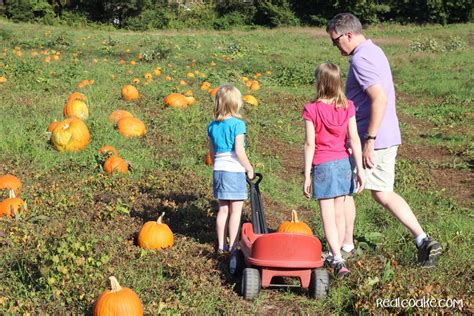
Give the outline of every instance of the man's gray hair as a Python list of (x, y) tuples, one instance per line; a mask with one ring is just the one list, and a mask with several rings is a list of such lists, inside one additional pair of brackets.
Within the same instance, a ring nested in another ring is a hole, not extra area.
[(338, 34), (344, 34), (348, 32), (351, 32), (355, 34), (362, 34), (362, 26), (360, 21), (357, 17), (350, 13), (339, 13), (331, 19), (328, 23), (326, 28), (326, 32), (334, 31)]

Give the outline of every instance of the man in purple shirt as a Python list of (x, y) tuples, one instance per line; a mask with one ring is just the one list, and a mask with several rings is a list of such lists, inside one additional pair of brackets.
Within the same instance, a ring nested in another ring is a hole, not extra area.
[[(441, 246), (437, 241), (426, 235), (407, 202), (393, 190), (395, 174), (395, 162), (398, 147), (401, 143), (399, 123), (396, 113), (394, 84), (389, 63), (382, 49), (373, 43), (370, 39), (366, 39), (362, 32), (362, 27), (358, 18), (349, 13), (341, 13), (332, 18), (328, 23), (326, 30), (335, 46), (339, 49), (343, 56), (351, 56), (350, 66), (347, 77), (346, 86), (346, 96), (355, 103), (358, 130), (362, 141), (363, 159), (364, 166), (366, 173), (366, 183), (365, 188), (371, 190), (374, 200), (390, 211), (413, 235), (418, 249), (418, 264), (428, 267), (435, 265), (441, 252)], [(348, 204), (346, 222), (351, 226), (355, 217), (355, 208), (351, 199)]]

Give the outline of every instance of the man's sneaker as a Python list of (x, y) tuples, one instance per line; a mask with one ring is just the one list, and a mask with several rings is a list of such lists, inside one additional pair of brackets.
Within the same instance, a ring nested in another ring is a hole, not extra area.
[(355, 248), (348, 252), (341, 248), (341, 254), (343, 259), (346, 260), (350, 259), (356, 256), (356, 250)]
[(436, 265), (438, 258), (442, 251), (442, 247), (437, 241), (432, 239), (432, 238), (428, 236), (423, 239), (422, 245), (418, 249), (418, 262), (421, 266), (426, 267), (432, 267)]
[(334, 263), (333, 262), (333, 266), (334, 272), (337, 277), (342, 279), (350, 274), (350, 270), (346, 267), (344, 262), (342, 261)]

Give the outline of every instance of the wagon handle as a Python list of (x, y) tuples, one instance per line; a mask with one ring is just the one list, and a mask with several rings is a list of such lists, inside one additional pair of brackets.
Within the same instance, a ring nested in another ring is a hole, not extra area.
[(254, 184), (255, 186), (259, 186), (258, 185), (261, 181), (263, 179), (263, 175), (260, 173), (255, 173), (253, 178), (251, 179), (247, 177), (246, 178), (247, 182), (250, 184)]

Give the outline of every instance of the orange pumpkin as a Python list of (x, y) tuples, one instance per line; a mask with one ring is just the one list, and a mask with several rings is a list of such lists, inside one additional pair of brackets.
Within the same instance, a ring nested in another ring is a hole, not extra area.
[(113, 156), (117, 155), (118, 157), (118, 152), (113, 146), (105, 145), (107, 146), (102, 146), (98, 151), (99, 154), (102, 155), (106, 155)]
[(90, 141), (90, 134), (88, 129), (85, 123), (81, 120), (75, 117), (71, 117), (59, 122), (57, 126), (53, 131), (51, 135), (51, 142), (56, 150), (63, 152), (70, 152), (79, 151), (87, 147)]
[(79, 92), (74, 92), (68, 96), (68, 102), (72, 101), (77, 99), (85, 102), (87, 101), (87, 97), (83, 94)]
[(114, 276), (109, 277), (111, 285), (111, 290), (105, 290), (96, 300), (93, 312), (94, 316), (140, 316), (144, 314), (143, 306), (140, 299), (136, 293), (129, 288), (121, 287), (117, 280)]
[(311, 229), (308, 225), (303, 222), (298, 220), (298, 216), (296, 210), (292, 210), (292, 217), (291, 222), (289, 221), (285, 221), (281, 223), (277, 230), (278, 232), (293, 233), (300, 233), (309, 235), (313, 235), (313, 233)]
[(0, 190), (6, 189), (9, 190), (13, 190), (15, 194), (18, 194), (22, 186), (22, 184), (20, 180), (15, 176), (14, 175), (6, 174), (7, 175), (0, 176)]
[(258, 81), (254, 80), (253, 80), (252, 84), (248, 87), (252, 90), (258, 90), (260, 89), (260, 85)]
[(82, 120), (86, 120), (89, 116), (89, 111), (86, 103), (85, 102), (78, 99), (74, 99), (68, 102), (67, 102), (65, 106), (64, 107), (64, 116), (65, 118), (72, 117), (76, 117)]
[(117, 155), (115, 155), (108, 158), (107, 159), (104, 164), (104, 170), (105, 170), (107, 174), (111, 175), (116, 172), (121, 173), (128, 173), (129, 166), (127, 162)]
[(206, 155), (204, 160), (206, 165), (211, 166), (213, 165), (213, 159), (210, 152), (208, 152), (207, 155)]
[(174, 237), (172, 232), (168, 225), (163, 223), (162, 220), (165, 213), (163, 212), (156, 222), (154, 221), (149, 221), (145, 223), (140, 232), (138, 238), (138, 243), (141, 248), (146, 249), (153, 249), (153, 250), (166, 248), (170, 247), (174, 245)]
[(0, 203), (0, 217), (6, 216), (13, 217), (21, 211), (26, 209), (26, 205), (25, 201), (20, 198), (16, 197), (16, 196), (13, 190), (10, 190), (9, 196), (11, 196), (1, 202)]
[(137, 101), (141, 98), (140, 97), (139, 93), (136, 87), (132, 85), (125, 85), (122, 89), (121, 91), (123, 99), (128, 102), (129, 101)]
[(250, 95), (244, 95), (242, 98), (242, 99), (244, 102), (254, 106), (258, 106), (258, 101), (254, 96)]
[(121, 119), (127, 117), (133, 117), (133, 115), (129, 112), (125, 110), (116, 110), (111, 113), (108, 118), (109, 122), (114, 123), (114, 125)]
[(189, 97), (185, 97), (188, 103), (188, 105), (194, 105), (198, 102), (197, 101), (193, 96), (187, 96)]
[(202, 83), (200, 87), (201, 90), (209, 90), (211, 88), (211, 84), (209, 82), (206, 81), (202, 82)]
[(177, 108), (186, 108), (188, 104), (188, 101), (184, 95), (177, 93), (172, 93), (170, 94), (164, 98), (164, 101), (166, 105)]
[(120, 134), (126, 137), (139, 137), (143, 136), (146, 132), (146, 128), (144, 122), (143, 123), (140, 119), (133, 117), (127, 117), (120, 119), (117, 123), (117, 127), (119, 131)]
[(219, 88), (220, 87), (215, 87), (217, 88), (211, 89), (209, 90), (209, 94), (213, 97), (215, 97)]

